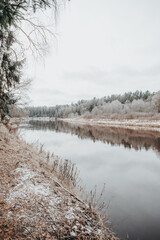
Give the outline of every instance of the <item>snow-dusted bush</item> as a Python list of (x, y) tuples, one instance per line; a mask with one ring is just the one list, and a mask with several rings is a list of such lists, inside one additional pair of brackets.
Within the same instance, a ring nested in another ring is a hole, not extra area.
[(155, 109), (157, 112), (160, 112), (160, 91), (158, 91), (153, 97), (153, 101)]

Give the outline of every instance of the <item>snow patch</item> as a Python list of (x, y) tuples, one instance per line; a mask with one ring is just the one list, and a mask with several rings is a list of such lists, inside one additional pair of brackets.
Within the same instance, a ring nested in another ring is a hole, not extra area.
[(76, 237), (77, 236), (75, 232), (73, 231), (69, 234), (73, 237)]
[(38, 174), (34, 174), (36, 173), (32, 171), (24, 166), (22, 167), (24, 168), (17, 168), (15, 171), (15, 173), (20, 173), (20, 177), (21, 181), (25, 181), (30, 179), (36, 176)]
[(73, 207), (70, 207), (70, 208), (66, 213), (65, 217), (68, 219), (72, 219), (77, 218), (77, 215), (76, 217), (73, 211)]
[(58, 204), (62, 202), (62, 198), (57, 196), (52, 197), (54, 196), (52, 196), (51, 200), (49, 202), (50, 205), (53, 206), (56, 204), (54, 203)]
[(41, 183), (32, 182), (32, 178), (34, 177), (38, 177), (39, 175), (27, 168), (21, 167), (23, 168), (18, 168), (13, 172), (15, 173), (19, 173), (20, 175), (17, 179), (17, 180), (19, 183), (9, 191), (9, 195), (7, 199), (8, 201), (12, 201), (18, 198), (23, 199), (30, 199), (31, 197), (31, 195), (40, 196), (45, 196), (45, 197), (51, 194), (48, 185), (44, 183), (43, 184)]

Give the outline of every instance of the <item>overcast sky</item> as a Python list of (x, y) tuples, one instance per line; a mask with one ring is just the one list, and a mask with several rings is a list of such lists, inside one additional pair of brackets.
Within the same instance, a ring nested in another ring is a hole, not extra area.
[(60, 104), (69, 104), (77, 101), (81, 99), (90, 99), (94, 97), (101, 97), (112, 94), (120, 94), (127, 91), (144, 90), (156, 91), (160, 90), (160, 0), (71, 0), (64, 10), (61, 12), (55, 32), (58, 33), (57, 40), (53, 39), (49, 49), (49, 53), (45, 58), (45, 64), (30, 57), (26, 70), (28, 76), (33, 78), (33, 83), (29, 95), (31, 100), (30, 105), (46, 105), (50, 106)]

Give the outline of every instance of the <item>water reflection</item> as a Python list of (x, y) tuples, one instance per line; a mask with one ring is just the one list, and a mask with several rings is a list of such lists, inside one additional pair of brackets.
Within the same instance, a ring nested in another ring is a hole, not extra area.
[(160, 153), (160, 132), (145, 131), (143, 130), (139, 131), (119, 128), (104, 127), (100, 126), (78, 125), (61, 121), (30, 121), (28, 127), (33, 130), (43, 130), (47, 131), (48, 130), (57, 132), (70, 133), (76, 135), (81, 139), (90, 139), (94, 142), (97, 141), (101, 141), (108, 144), (114, 145), (118, 145), (118, 146), (122, 145), (126, 148), (130, 149), (133, 148), (136, 150), (141, 150), (142, 148), (147, 150), (151, 148), (156, 150)]
[(37, 140), (44, 145), (47, 151), (51, 151), (65, 159), (69, 159), (74, 162), (80, 171), (80, 177), (89, 192), (97, 184), (97, 191), (101, 192), (102, 187), (106, 182), (106, 189), (104, 197), (106, 204), (110, 203), (108, 211), (111, 222), (114, 229), (122, 239), (129, 235), (129, 240), (160, 240), (160, 231), (159, 227), (160, 219), (160, 160), (158, 155), (160, 155), (160, 133), (156, 132), (150, 132), (121, 129), (109, 128), (97, 126), (80, 126), (63, 122), (58, 122), (31, 121), (24, 128), (24, 137), (27, 142), (33, 142)]

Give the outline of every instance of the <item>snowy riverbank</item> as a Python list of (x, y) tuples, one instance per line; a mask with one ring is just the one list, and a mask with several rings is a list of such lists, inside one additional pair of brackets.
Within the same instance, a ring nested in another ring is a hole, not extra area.
[(81, 125), (100, 126), (107, 127), (120, 128), (136, 130), (151, 131), (156, 131), (160, 132), (160, 120), (144, 119), (120, 119), (100, 118), (85, 118), (81, 117), (71, 118), (58, 118), (50, 117), (52, 118), (46, 117), (35, 117), (31, 118), (27, 117), (29, 118), (15, 118), (11, 119), (11, 122), (17, 122), (22, 124), (31, 121), (29, 120), (36, 121), (54, 121), (58, 120), (67, 122)]
[(3, 124), (0, 124), (0, 208), (0, 239), (79, 239), (79, 237), (82, 239), (119, 239), (114, 237), (110, 230), (105, 228), (104, 224), (99, 215), (94, 209), (77, 197), (76, 192), (63, 184), (63, 183), (51, 166), (50, 158), (40, 149), (39, 151), (32, 146), (27, 144), (14, 133), (11, 134)]
[(145, 130), (156, 131), (160, 131), (160, 120), (156, 120), (132, 119), (117, 119), (119, 120), (113, 119), (104, 119), (106, 118), (98, 119), (94, 119), (76, 118), (67, 118), (63, 119), (60, 119), (66, 122), (70, 122), (70, 123), (86, 125), (97, 126), (111, 127), (118, 128), (122, 128), (136, 130)]

